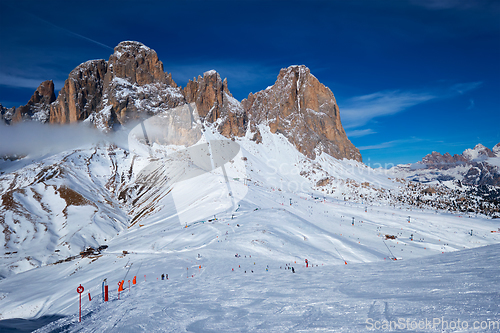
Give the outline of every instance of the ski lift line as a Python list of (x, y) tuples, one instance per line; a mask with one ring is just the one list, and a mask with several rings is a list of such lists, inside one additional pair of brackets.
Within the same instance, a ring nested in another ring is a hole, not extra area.
[(386, 247), (389, 251), (392, 256), (392, 258), (396, 259), (394, 258), (396, 258), (385, 242), (383, 239), (383, 242)]
[(135, 275), (137, 276), (142, 265), (142, 259), (139, 266), (139, 267)]
[[(122, 279), (125, 280), (133, 264), (134, 263), (130, 264), (130, 266), (129, 266), (124, 278)], [(129, 264), (130, 260), (130, 258), (126, 265), (127, 266)]]
[(336, 250), (339, 255), (344, 262), (347, 262), (345, 260), (336, 247), (335, 248)]
[[(236, 204), (234, 200), (234, 196), (233, 195), (230, 187), (229, 180), (224, 164), (222, 164), (221, 167), (225, 181), (230, 198), (231, 196), (232, 207), (232, 211), (236, 210), (235, 209)], [(209, 140), (206, 138), (204, 129), (201, 127), (202, 134), (205, 138), (207, 142), (208, 146), (210, 159), (212, 168), (213, 171), (215, 168), (215, 164), (213, 160), (213, 154), (211, 145)], [(190, 106), (188, 106), (190, 108), (190, 112), (191, 110)]]
[(151, 158), (152, 156), (151, 148), (149, 140), (144, 123), (144, 120), (141, 121), (141, 126), (145, 140), (146, 140), (146, 144), (148, 148), (148, 151)]

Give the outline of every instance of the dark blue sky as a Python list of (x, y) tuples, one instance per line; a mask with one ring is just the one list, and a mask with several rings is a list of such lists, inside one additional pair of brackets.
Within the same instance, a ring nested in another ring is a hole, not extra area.
[(500, 141), (500, 1), (478, 0), (290, 1), (102, 1), (0, 1), (0, 103), (7, 107), (25, 104), (41, 81), (52, 79), (59, 90), (70, 71), (82, 62), (90, 59), (109, 58), (113, 47), (123, 40), (137, 40), (156, 50), (167, 72), (171, 72), (175, 81), (183, 87), (190, 79), (210, 69), (216, 69), (223, 77), (227, 77), (230, 91), (239, 100), (274, 83), (280, 69), (295, 64), (305, 64), (319, 80), (333, 91), (339, 105), (343, 124), (352, 142), (359, 148), (366, 164), (415, 162), (431, 151), (458, 153), (479, 143), (491, 147)]

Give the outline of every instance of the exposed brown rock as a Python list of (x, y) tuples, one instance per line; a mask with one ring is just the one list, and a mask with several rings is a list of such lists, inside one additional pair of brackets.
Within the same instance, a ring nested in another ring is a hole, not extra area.
[(496, 156), (495, 149), (493, 147), (493, 151), (486, 147), (478, 143), (473, 149), (467, 149), (461, 154), (456, 154), (452, 155), (448, 153), (442, 155), (438, 152), (433, 152), (425, 156), (419, 164), (424, 164), (427, 168), (444, 170), (448, 169), (453, 168), (459, 165), (469, 165), (475, 162), (479, 162), (485, 159)]
[(50, 122), (58, 124), (72, 123), (85, 120), (92, 112), (94, 112), (101, 101), (103, 89), (103, 82), (107, 67), (106, 61), (101, 59), (88, 61), (75, 68), (70, 74), (63, 87), (60, 91), (57, 100), (50, 106)]
[(437, 193), (435, 189), (431, 187), (428, 187), (421, 191), (422, 194), (429, 194), (429, 195)]
[(217, 130), (223, 135), (229, 138), (236, 136), (242, 136), (245, 134), (247, 118), (245, 113), (239, 102), (233, 98), (228, 88), (226, 78), (222, 81), (220, 76), (216, 71), (212, 70), (204, 73), (203, 77), (199, 76), (189, 82), (184, 89), (184, 94), (188, 103), (195, 103), (201, 119), (210, 123), (218, 122)]
[[(194, 102), (201, 120), (207, 123), (213, 123), (221, 134), (229, 138), (245, 136), (249, 125), (255, 142), (262, 142), (262, 136), (258, 129), (259, 124), (268, 125), (272, 133), (282, 133), (300, 152), (313, 159), (319, 153), (324, 152), (336, 158), (346, 158), (361, 161), (361, 155), (348, 139), (342, 126), (338, 108), (332, 92), (315, 78), (306, 66), (293, 66), (281, 70), (275, 84), (271, 87), (255, 94), (251, 94), (241, 103), (234, 99), (228, 89), (227, 80), (222, 80), (217, 72), (209, 71), (189, 82), (183, 90), (177, 87), (170, 74), (164, 72), (163, 65), (155, 51), (138, 42), (126, 41), (117, 45), (108, 62), (104, 60), (92, 60), (80, 65), (72, 71), (54, 103), (53, 83), (49, 81), (42, 83), (28, 105), (42, 105), (50, 109), (45, 118), (38, 116), (37, 120), (60, 124), (87, 121), (104, 131), (109, 131), (132, 120), (150, 116), (184, 104)], [(26, 118), (33, 119), (34, 113), (31, 107), (23, 107), (16, 110), (0, 109), (4, 122), (19, 121)]]
[(320, 187), (325, 186), (329, 184), (330, 184), (330, 178), (326, 177), (322, 179), (321, 179), (316, 183), (316, 187)]
[(274, 85), (255, 94), (250, 94), (247, 99), (242, 101), (242, 105), (247, 113), (251, 130), (256, 133), (258, 124), (268, 124), (272, 133), (281, 133), (302, 153), (311, 158), (315, 158), (317, 153), (322, 151), (336, 158), (345, 158), (361, 161), (362, 157), (358, 150), (348, 139), (341, 123), (338, 105), (332, 92), (317, 80), (306, 66), (292, 66), (281, 70)]
[(30, 99), (26, 105), (18, 107), (19, 108), (12, 110), (14, 111), (11, 120), (13, 123), (28, 120), (36, 120), (43, 123), (49, 121), (50, 110), (49, 112), (50, 105), (55, 99), (54, 86), (53, 81), (49, 80), (41, 83)]
[(150, 115), (184, 104), (185, 100), (181, 90), (172, 79), (170, 74), (166, 74), (163, 70), (163, 66), (155, 51), (138, 42), (126, 41), (115, 47), (114, 52), (110, 57), (108, 63), (108, 69), (104, 78), (102, 103), (97, 108), (97, 113), (88, 120), (103, 130), (108, 130), (117, 125), (122, 125), (132, 120), (141, 118), (145, 115)]
[(170, 77), (166, 75), (163, 69), (163, 63), (159, 60), (156, 52), (143, 44), (135, 41), (125, 41), (118, 44), (114, 49), (114, 53), (110, 56), (108, 61), (109, 69), (105, 78), (105, 86), (109, 87), (113, 78), (121, 78), (126, 80), (132, 84), (137, 84), (140, 86), (153, 83), (167, 83), (171, 86), (177, 87)]
[(423, 158), (421, 163), (426, 164), (428, 168), (431, 168), (443, 170), (451, 168), (461, 164), (466, 164), (468, 160), (461, 155), (456, 154), (452, 155), (448, 153), (443, 154), (442, 156), (439, 152), (435, 152), (435, 151), (427, 155)]

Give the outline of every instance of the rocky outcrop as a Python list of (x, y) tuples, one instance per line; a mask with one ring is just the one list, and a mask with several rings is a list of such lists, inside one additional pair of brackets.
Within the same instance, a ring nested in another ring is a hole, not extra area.
[(63, 87), (60, 91), (57, 100), (50, 106), (50, 122), (56, 124), (61, 124), (72, 123), (85, 120), (96, 110), (97, 106), (101, 103), (103, 88), (104, 77), (107, 70), (107, 65), (105, 60), (92, 60), (84, 63), (75, 68), (70, 74)]
[(1, 119), (7, 124), (15, 123), (30, 120), (34, 120), (43, 123), (48, 122), (50, 117), (50, 105), (55, 99), (54, 86), (53, 81), (49, 80), (41, 83), (32, 96), (26, 105), (17, 108), (13, 107), (8, 109), (0, 105)]
[(211, 123), (215, 123), (219, 132), (226, 137), (243, 136), (245, 133), (247, 121), (246, 114), (241, 105), (237, 100), (233, 98), (228, 88), (226, 78), (222, 81), (220, 76), (215, 70), (205, 72), (202, 76), (189, 81), (183, 91), (188, 103), (195, 103), (201, 120)]
[(225, 137), (231, 138), (244, 136), (249, 129), (253, 134), (253, 140), (259, 143), (263, 140), (259, 129), (260, 125), (269, 126), (271, 132), (283, 134), (302, 154), (314, 159), (319, 154), (324, 152), (336, 158), (346, 158), (361, 161), (359, 150), (349, 141), (341, 124), (339, 110), (333, 93), (316, 79), (305, 66), (293, 66), (281, 70), (274, 85), (265, 90), (250, 95), (240, 103), (230, 93), (227, 83), (216, 71), (209, 71), (189, 82), (184, 89), (179, 88), (164, 68), (155, 51), (139, 42), (127, 41), (118, 44), (108, 60), (91, 60), (76, 67), (69, 75), (56, 100), (52, 81), (43, 82), (27, 106), (13, 109), (0, 108), (2, 120), (7, 123), (29, 119), (60, 124), (79, 122), (87, 122), (106, 132), (135, 120), (145, 118), (187, 103), (195, 103), (201, 121), (214, 126)]
[(333, 93), (313, 76), (308, 68), (304, 66), (292, 66), (281, 70), (274, 85), (264, 90), (254, 94), (250, 94), (247, 99), (243, 100), (242, 104), (247, 114), (251, 131), (258, 132), (257, 125), (262, 124), (268, 125), (272, 133), (281, 133), (303, 154), (314, 159), (318, 153), (324, 152), (338, 159), (346, 158), (361, 161), (362, 157), (357, 148), (349, 141), (341, 123), (339, 109)]
[(163, 63), (159, 60), (156, 52), (143, 44), (139, 42), (131, 41), (125, 41), (120, 43), (114, 48), (114, 52), (109, 58), (108, 64), (109, 68), (105, 78), (105, 86), (110, 87), (114, 78), (119, 78), (127, 80), (131, 84), (136, 84), (141, 86), (153, 83), (164, 83), (177, 88), (170, 75), (165, 73), (163, 67)]
[(87, 120), (103, 130), (109, 130), (115, 126), (125, 124), (133, 120), (158, 113), (185, 103), (184, 97), (181, 89), (177, 87), (171, 76), (163, 71), (163, 66), (155, 51), (138, 42), (126, 41), (115, 47), (114, 52), (110, 57), (108, 63), (108, 69), (104, 78), (102, 99), (101, 103), (97, 108), (97, 112)]

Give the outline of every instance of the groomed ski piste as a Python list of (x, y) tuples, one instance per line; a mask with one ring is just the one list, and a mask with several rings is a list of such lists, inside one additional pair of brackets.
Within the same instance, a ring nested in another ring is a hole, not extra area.
[[(339, 161), (323, 154), (314, 161), (306, 159), (282, 137), (262, 128), (263, 144), (257, 144), (247, 138), (235, 139), (242, 149), (231, 163), (227, 163), (227, 178), (220, 169), (177, 183), (164, 182), (161, 172), (170, 171), (155, 169), (148, 191), (137, 190), (137, 199), (129, 207), (129, 221), (121, 221), (126, 227), (107, 230), (94, 222), (93, 238), (106, 239), (107, 248), (96, 254), (48, 264), (0, 279), (0, 328), (8, 332), (9, 323), (24, 318), (28, 327), (49, 318), (53, 321), (36, 332), (354, 332), (375, 331), (462, 332), (499, 331), (500, 309), (500, 243), (499, 222), (480, 215), (467, 215), (398, 205), (385, 199), (363, 201), (378, 188), (396, 191), (400, 183), (394, 180), (397, 176), (374, 170), (354, 161)], [(132, 169), (135, 180), (151, 161), (146, 157), (137, 157), (123, 169)], [(323, 169), (335, 180), (333, 193), (314, 186), (322, 177)], [(364, 182), (374, 185), (357, 188), (367, 196), (351, 199), (349, 184)], [(85, 289), (82, 296), (82, 321), (78, 317), (78, 296), (76, 289), (81, 284)], [(102, 283), (105, 278), (109, 286), (109, 301), (103, 302)], [(226, 140), (214, 132), (206, 132), (204, 140)], [(118, 295), (119, 281), (125, 281), (125, 290)], [(103, 173), (110, 172), (103, 161), (102, 166)], [(117, 212), (113, 218), (118, 219), (124, 214)], [(157, 152), (163, 148), (153, 145), (153, 150)], [(312, 174), (308, 180), (301, 171)], [(161, 274), (168, 274), (168, 279), (162, 280)], [(137, 285), (129, 284), (136, 277)], [(90, 232), (83, 228), (75, 232)]]

